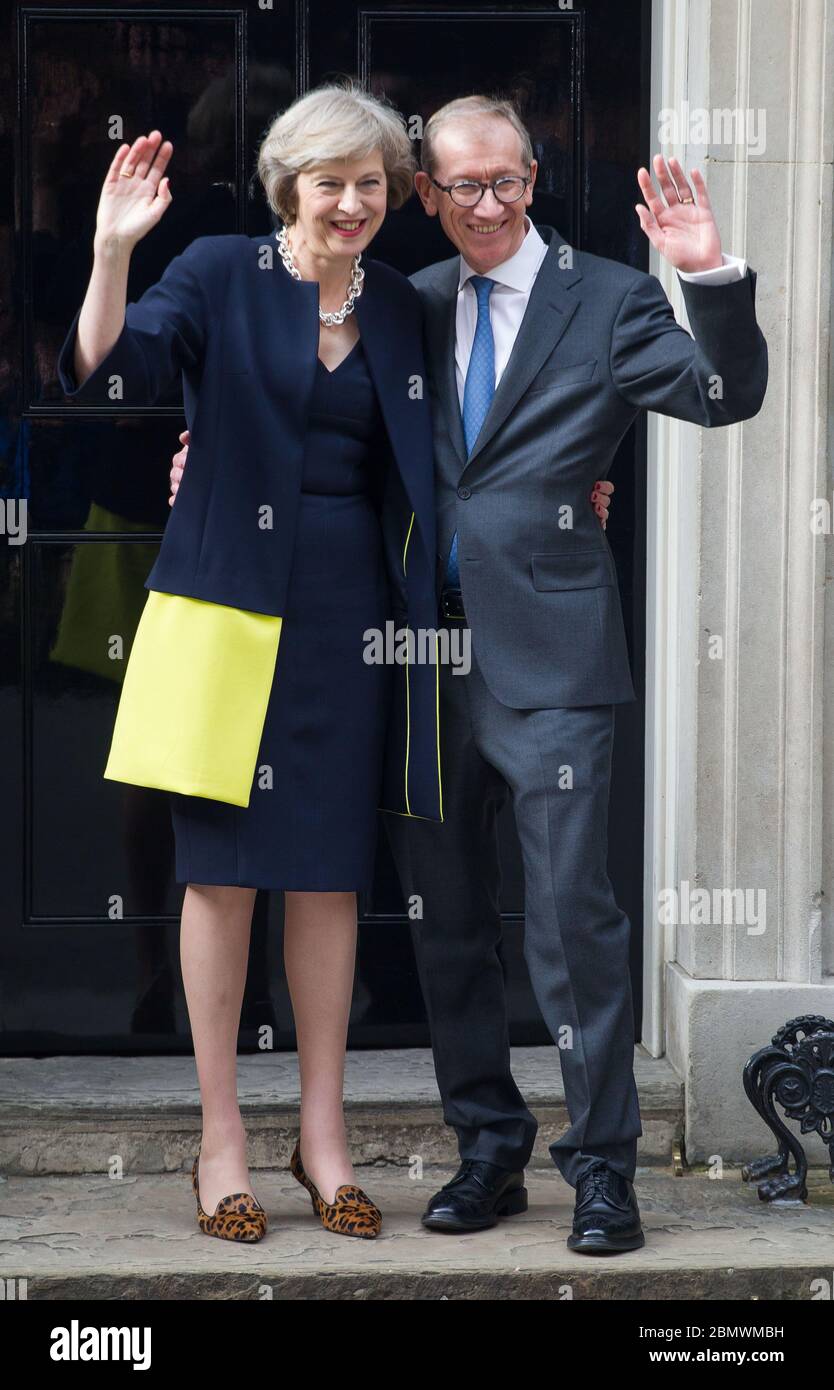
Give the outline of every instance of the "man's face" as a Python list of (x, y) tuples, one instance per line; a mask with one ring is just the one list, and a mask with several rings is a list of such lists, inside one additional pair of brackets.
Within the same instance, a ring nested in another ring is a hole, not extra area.
[(530, 174), (532, 180), (521, 199), (511, 204), (502, 204), (489, 188), (475, 207), (460, 207), (449, 194), (437, 188), (425, 172), (417, 172), (415, 185), (427, 214), (439, 216), (443, 230), (475, 272), (483, 275), (518, 251), (524, 238), (526, 209), (531, 205), (537, 164), (534, 159), (528, 169), (523, 161), (520, 136), (506, 119), (493, 116), (478, 117), (472, 116), (453, 120), (442, 126), (435, 140), (436, 165), (432, 176), (441, 184), (451, 184), (469, 178), (489, 182), (502, 176)]

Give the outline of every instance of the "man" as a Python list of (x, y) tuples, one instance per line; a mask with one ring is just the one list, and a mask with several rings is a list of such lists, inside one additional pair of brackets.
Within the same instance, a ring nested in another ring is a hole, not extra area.
[(466, 677), (441, 669), (441, 758), (444, 786), (444, 824), (385, 817), (405, 891), (423, 899), (415, 939), (445, 1117), (456, 1129), (463, 1166), (429, 1203), (423, 1224), (436, 1230), (474, 1230), (527, 1207), (522, 1175), (538, 1128), (511, 1076), (500, 938), (497, 812), (510, 796), (523, 855), (525, 883), (525, 957), (540, 1011), (559, 1050), (571, 1127), (550, 1148), (555, 1164), (578, 1192), (570, 1248), (593, 1253), (635, 1249), (644, 1243), (633, 1186), (640, 1121), (635, 1082), (627, 916), (617, 907), (607, 874), (607, 812), (615, 705), (634, 700), (612, 558), (596, 520), (583, 503), (590, 480), (605, 477), (619, 442), (641, 407), (711, 426), (747, 419), (762, 406), (768, 355), (754, 312), (755, 275), (723, 253), (703, 179), (693, 171), (697, 202), (678, 162), (654, 159), (663, 199), (641, 168), (639, 222), (651, 242), (679, 271), (695, 340), (680, 327), (656, 277), (567, 247), (554, 229), (533, 227), (527, 216), (537, 172), (528, 134), (511, 105), (471, 96), (440, 109), (425, 126), (417, 190), (427, 214), (437, 216), (460, 255), (411, 277), (424, 303), (434, 422), (442, 609), (449, 622), (465, 618), (471, 630), (472, 668)]
[(612, 555), (587, 500), (593, 478), (604, 479), (619, 443), (641, 408), (713, 427), (751, 418), (761, 407), (767, 379), (767, 348), (754, 314), (755, 275), (739, 259), (723, 255), (703, 178), (692, 172), (697, 200), (678, 161), (653, 160), (662, 198), (645, 168), (638, 171), (640, 223), (650, 242), (679, 272), (694, 337), (681, 328), (656, 277), (570, 247), (553, 228), (534, 226), (528, 218), (537, 171), (529, 136), (511, 104), (471, 96), (443, 106), (426, 124), (416, 188), (428, 215), (437, 216), (459, 255), (411, 277), (423, 301), (435, 440), (441, 622), (469, 624), (472, 666), (466, 675), (440, 667), (443, 823), (385, 816), (404, 893), (423, 905), (413, 933), (445, 1120), (455, 1128), (462, 1162), (454, 1178), (430, 1199), (422, 1224), (436, 1231), (480, 1230), (527, 1207), (524, 1173), (538, 1127), (511, 1075), (499, 908), (498, 811), (510, 797), (522, 851), (525, 881), (525, 955), (536, 1000), (559, 1053), (571, 1125), (551, 1147), (553, 1161), (577, 1194), (570, 1248), (596, 1254), (636, 1249), (644, 1243), (633, 1185), (640, 1120), (634, 1076), (628, 918), (615, 902), (607, 871), (607, 816), (615, 705), (634, 700)]

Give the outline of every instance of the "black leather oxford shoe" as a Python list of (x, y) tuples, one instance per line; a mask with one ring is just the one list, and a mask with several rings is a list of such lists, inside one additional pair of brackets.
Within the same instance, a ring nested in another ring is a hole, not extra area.
[(515, 1215), (527, 1210), (528, 1204), (523, 1171), (514, 1172), (482, 1160), (464, 1160), (455, 1176), (431, 1198), (421, 1219), (424, 1226), (431, 1230), (461, 1232), (485, 1229), (497, 1224), (499, 1217)]
[(600, 1159), (581, 1173), (577, 1185), (573, 1229), (566, 1242), (570, 1249), (592, 1254), (616, 1253), (640, 1248), (646, 1243), (641, 1226), (639, 1209), (631, 1181), (610, 1168)]

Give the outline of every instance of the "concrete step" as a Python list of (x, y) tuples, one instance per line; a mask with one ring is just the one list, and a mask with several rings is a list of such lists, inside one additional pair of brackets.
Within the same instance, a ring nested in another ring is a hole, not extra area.
[(274, 1170), (257, 1174), (252, 1186), (269, 1214), (270, 1227), (262, 1242), (245, 1246), (207, 1237), (197, 1227), (189, 1174), (71, 1177), (11, 1177), (0, 1183), (0, 1272), (7, 1298), (52, 1299), (377, 1300), (430, 1299), (812, 1300), (825, 1282), (831, 1298), (833, 1188), (821, 1170), (811, 1174), (809, 1205), (766, 1206), (733, 1170), (717, 1181), (691, 1171), (680, 1177), (658, 1166), (640, 1167), (635, 1184), (647, 1239), (643, 1250), (605, 1259), (572, 1254), (564, 1244), (571, 1225), (574, 1193), (555, 1170), (528, 1170), (529, 1211), (485, 1232), (445, 1236), (424, 1230), (418, 1220), (429, 1196), (450, 1176), (450, 1168), (425, 1167), (418, 1177), (400, 1166), (358, 1167), (358, 1181), (383, 1211), (383, 1231), (375, 1242), (328, 1234), (314, 1216), (308, 1196), (289, 1174)]
[[(189, 1166), (202, 1128), (194, 1057), (84, 1057), (0, 1059), (0, 1171), (6, 1175), (107, 1173), (116, 1155), (125, 1174), (173, 1173)], [(353, 1163), (406, 1164), (417, 1154), (425, 1165), (454, 1163), (458, 1157), (454, 1132), (444, 1124), (431, 1053), (427, 1048), (348, 1052), (344, 1090)], [(271, 1053), (238, 1057), (238, 1086), (252, 1169), (286, 1169), (297, 1136), (299, 1096), (297, 1053)], [(634, 1053), (643, 1129), (639, 1153), (641, 1163), (669, 1163), (682, 1131), (683, 1093), (681, 1080), (666, 1059), (654, 1059), (639, 1046)], [(568, 1125), (557, 1050), (551, 1046), (512, 1049), (513, 1075), (540, 1124), (532, 1165), (553, 1169), (548, 1147)]]

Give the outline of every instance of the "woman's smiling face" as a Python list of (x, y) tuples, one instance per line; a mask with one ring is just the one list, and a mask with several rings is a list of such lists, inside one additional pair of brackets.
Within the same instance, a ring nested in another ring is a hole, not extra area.
[(353, 160), (334, 160), (298, 174), (296, 182), (297, 220), (290, 240), (296, 241), (296, 230), (300, 232), (307, 250), (317, 256), (348, 259), (365, 250), (382, 225), (387, 207), (387, 180), (381, 152), (377, 150), (365, 158)]

